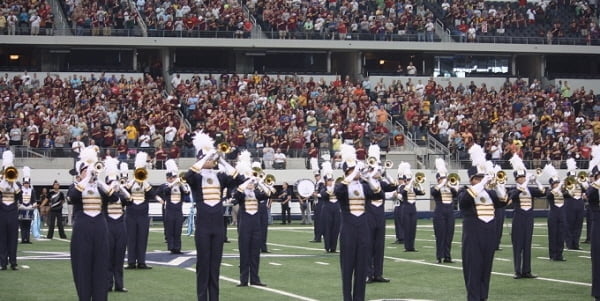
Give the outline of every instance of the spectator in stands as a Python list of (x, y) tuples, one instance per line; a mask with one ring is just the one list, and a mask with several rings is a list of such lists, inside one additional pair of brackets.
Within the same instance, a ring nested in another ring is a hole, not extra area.
[(282, 153), (280, 148), (277, 148), (277, 149), (274, 155), (274, 159), (273, 168), (276, 169), (286, 169), (287, 161), (286, 155)]
[(409, 64), (406, 69), (407, 71), (407, 75), (416, 75), (417, 73), (417, 68), (414, 66), (412, 61), (410, 61)]

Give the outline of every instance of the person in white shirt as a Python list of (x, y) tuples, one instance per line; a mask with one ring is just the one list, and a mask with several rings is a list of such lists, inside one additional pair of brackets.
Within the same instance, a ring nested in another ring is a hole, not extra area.
[(29, 20), (30, 24), (30, 34), (33, 35), (37, 35), (39, 34), (40, 26), (42, 20), (40, 16), (36, 15), (38, 14), (34, 12), (30, 18)]
[(414, 67), (413, 62), (410, 62), (406, 69), (407, 71), (407, 75), (416, 75), (417, 70), (415, 66)]
[(286, 167), (286, 155), (282, 153), (280, 148), (278, 148), (275, 153), (274, 155), (274, 159), (273, 168), (276, 169), (285, 169)]
[(139, 138), (139, 147), (144, 148), (150, 147), (151, 137), (146, 130)]
[(177, 130), (174, 126), (172, 121), (169, 121), (169, 125), (165, 128), (165, 136), (164, 134), (165, 140), (165, 144), (169, 147), (173, 144), (177, 131)]
[(172, 78), (171, 83), (173, 88), (176, 89), (182, 81), (181, 77), (179, 73), (178, 73)]
[(75, 158), (78, 158), (81, 151), (82, 150), (86, 147), (84, 143), (84, 142), (81, 141), (81, 136), (77, 136), (75, 141), (72, 143), (72, 147), (71, 148)]

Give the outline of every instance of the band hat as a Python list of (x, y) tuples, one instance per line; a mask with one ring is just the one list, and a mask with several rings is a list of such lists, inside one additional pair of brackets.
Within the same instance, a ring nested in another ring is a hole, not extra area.
[(23, 173), (23, 177), (22, 181), (24, 185), (26, 183), (28, 184), (30, 183), (31, 177), (31, 171), (30, 167), (26, 166), (24, 166), (22, 171)]
[(355, 167), (357, 162), (356, 152), (355, 148), (351, 145), (347, 144), (342, 144), (340, 148), (341, 158), (343, 162), (342, 167), (343, 171), (346, 172), (351, 169)]
[(600, 174), (600, 169), (598, 166), (600, 163), (600, 145), (593, 145), (591, 148), (591, 156), (592, 158), (589, 163), (589, 167), (588, 170), (590, 175), (594, 177)]
[(570, 158), (566, 160), (567, 172), (567, 176), (576, 176), (577, 163), (576, 162), (574, 158)]
[(208, 152), (215, 150), (214, 143), (215, 143), (213, 139), (208, 135), (204, 133), (200, 130), (199, 132), (196, 132), (193, 138), (192, 142), (197, 152), (197, 159), (199, 160), (203, 158)]
[(467, 170), (470, 180), (474, 177), (483, 177), (485, 174), (485, 164), (486, 166), (485, 152), (479, 144), (473, 144), (469, 149), (469, 154), (472, 162), (472, 166)]
[(444, 159), (440, 158), (436, 158), (435, 161), (435, 166), (437, 171), (436, 175), (436, 179), (444, 178), (447, 177), (448, 171)]
[(166, 173), (166, 177), (174, 177), (178, 175), (178, 167), (175, 161), (176, 160), (170, 159), (165, 162)]
[(522, 159), (516, 154), (513, 154), (513, 155), (509, 161), (514, 170), (513, 173), (514, 178), (517, 179), (521, 177), (525, 177), (527, 174), (527, 170), (524, 164)]

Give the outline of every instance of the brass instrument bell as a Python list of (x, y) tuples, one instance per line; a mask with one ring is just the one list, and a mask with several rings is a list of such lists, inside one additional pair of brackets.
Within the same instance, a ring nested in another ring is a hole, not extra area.
[(231, 152), (231, 146), (226, 142), (222, 142), (217, 145), (218, 152), (225, 154), (227, 154)]
[(456, 173), (450, 173), (447, 178), (448, 180), (449, 185), (454, 186), (458, 185), (460, 181), (460, 178), (458, 174)]
[(378, 159), (374, 157), (368, 157), (366, 162), (369, 167), (373, 168), (377, 167), (378, 163)]
[(393, 161), (390, 160), (386, 160), (384, 163), (384, 168), (389, 169), (391, 169), (392, 168), (394, 164)]
[(580, 183), (584, 183), (588, 181), (588, 173), (585, 171), (580, 171), (577, 175), (577, 179)]
[(495, 181), (499, 184), (505, 184), (506, 182), (506, 173), (503, 171), (501, 170), (497, 172), (495, 176)]
[(146, 180), (148, 176), (148, 170), (147, 172), (146, 168), (136, 168), (134, 171), (134, 179), (139, 182), (142, 182)]
[(422, 172), (417, 172), (415, 175), (415, 179), (416, 183), (421, 184), (425, 182), (425, 174)]
[(10, 182), (14, 182), (18, 179), (19, 175), (18, 176), (18, 171), (14, 166), (10, 166), (3, 170), (3, 178), (8, 181)]
[(275, 176), (271, 174), (268, 174), (264, 176), (264, 183), (268, 186), (273, 186), (275, 184), (276, 180)]

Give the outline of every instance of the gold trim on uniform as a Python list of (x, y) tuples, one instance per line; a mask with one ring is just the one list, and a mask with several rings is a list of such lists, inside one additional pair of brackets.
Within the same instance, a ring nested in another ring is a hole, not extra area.
[(526, 211), (531, 210), (532, 206), (532, 201), (531, 197), (527, 197), (523, 199), (521, 199), (521, 209), (526, 210)]
[(102, 200), (96, 196), (94, 197), (86, 197), (82, 198), (83, 208), (83, 212), (87, 214), (87, 215), (94, 216), (98, 215), (100, 213), (102, 204)]
[[(14, 193), (9, 191), (4, 191), (2, 197), (2, 203), (6, 204), (4, 205), (9, 205), (15, 202), (15, 200)], [(9, 200), (4, 200), (7, 199)]]
[(372, 204), (377, 207), (379, 207), (383, 204), (383, 200), (381, 199), (377, 200), (372, 200), (371, 203)]
[(363, 214), (365, 210), (365, 200), (361, 198), (356, 198), (358, 199), (349, 199), (349, 208), (351, 213), (356, 216), (359, 216)]
[(477, 216), (480, 217), (494, 217), (494, 208), (493, 203), (489, 203), (487, 204), (476, 204)]
[(134, 204), (138, 205), (144, 202), (145, 200), (145, 194), (140, 192), (134, 192), (132, 193), (131, 194), (131, 199)]
[(554, 196), (554, 200), (555, 206), (560, 208), (561, 207), (564, 205), (564, 197), (562, 193), (554, 193), (553, 191)]
[(258, 200), (256, 199), (246, 199), (244, 205), (245, 205), (245, 209), (248, 214), (255, 215), (258, 211)]
[(415, 204), (416, 202), (416, 195), (417, 197), (416, 193), (415, 193), (411, 191), (412, 192), (407, 192), (407, 202), (411, 204)]
[(203, 202), (211, 207), (216, 205), (216, 204), (220, 202), (220, 186), (202, 186), (203, 198)]
[(452, 193), (450, 192), (441, 192), (441, 200), (443, 204), (451, 204), (452, 202)]

